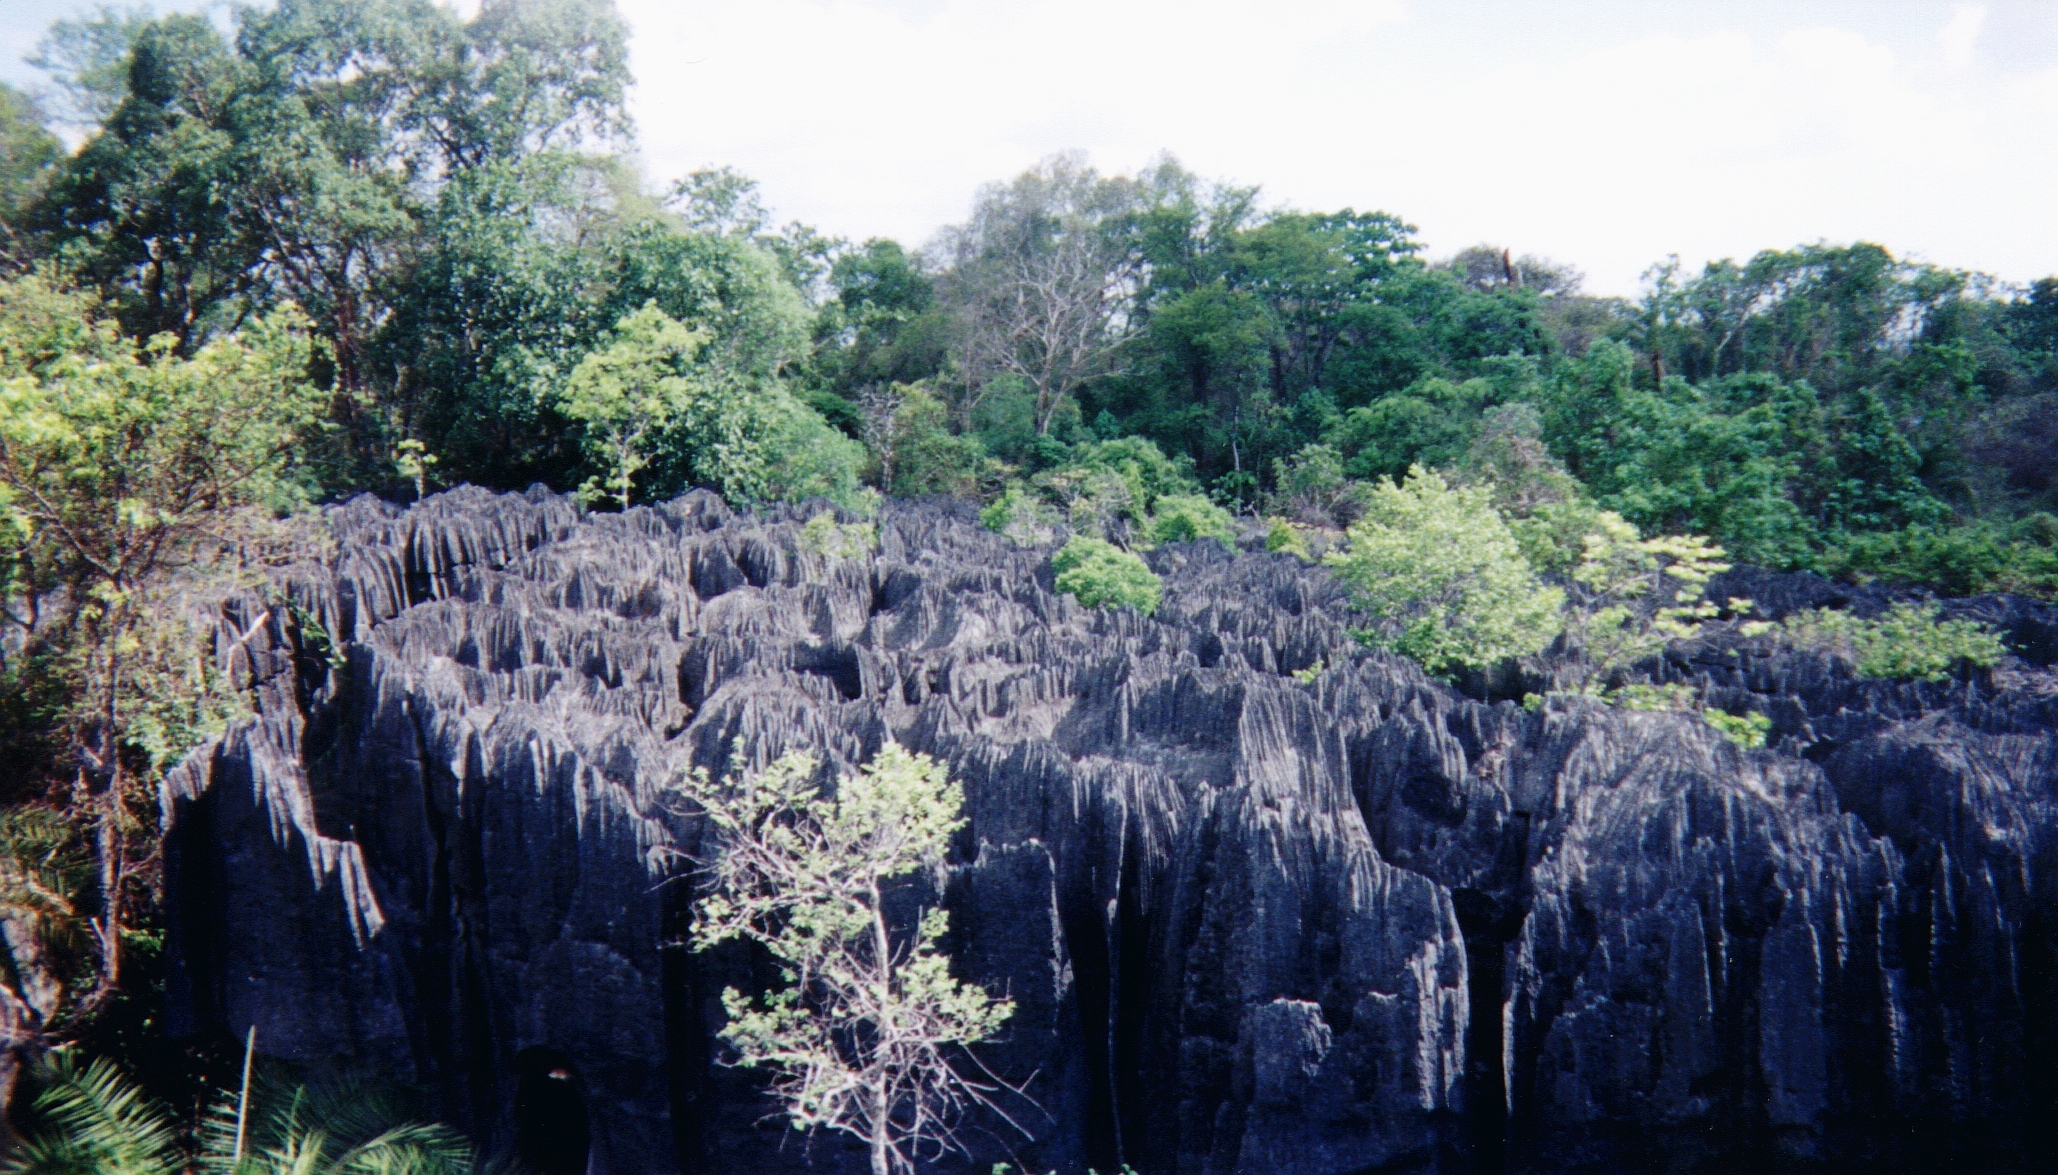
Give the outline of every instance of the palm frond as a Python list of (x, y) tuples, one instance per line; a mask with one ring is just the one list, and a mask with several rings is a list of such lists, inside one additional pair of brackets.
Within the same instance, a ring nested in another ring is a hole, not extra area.
[(207, 1175), (468, 1175), (471, 1169), (470, 1146), (463, 1136), (445, 1127), (414, 1122), (402, 1090), (368, 1079), (348, 1079), (318, 1087), (290, 1086), (261, 1073), (253, 1082), (249, 1128), (242, 1163), (233, 1162), (236, 1127), (236, 1097), (228, 1090), (219, 1095), (201, 1123), (196, 1168)]
[(339, 1157), (329, 1171), (334, 1175), (465, 1175), (472, 1166), (471, 1147), (466, 1139), (455, 1131), (439, 1125), (410, 1124), (393, 1128), (365, 1141)]
[(102, 1175), (177, 1175), (184, 1167), (171, 1117), (111, 1061), (101, 1058), (81, 1067), (73, 1057), (59, 1053), (46, 1062), (44, 1087), (34, 1105), (50, 1124), (47, 1131), (26, 1143), (1, 1170), (10, 1175), (62, 1175), (89, 1170)]

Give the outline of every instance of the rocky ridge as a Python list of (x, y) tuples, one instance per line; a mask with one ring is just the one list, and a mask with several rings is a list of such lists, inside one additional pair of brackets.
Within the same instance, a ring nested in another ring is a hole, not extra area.
[[(695, 956), (679, 946), (687, 897), (664, 863), (697, 835), (665, 790), (684, 769), (745, 769), (800, 747), (847, 766), (891, 739), (946, 760), (965, 783), (970, 823), (947, 874), (919, 881), (904, 900), (946, 902), (961, 970), (1014, 996), (1018, 1012), (989, 1061), (1031, 1084), (1033, 1143), (988, 1122), (979, 1165), (1180, 1174), (1800, 1169), (2048, 1169), (2058, 986), (2052, 922), (2058, 755), (2058, 609), (2007, 598), (1953, 603), (2004, 626), (2023, 656), (1969, 682), (1898, 684), (1857, 680), (1835, 659), (1727, 634), (1669, 651), (1661, 673), (1774, 720), (1774, 746), (1745, 753), (1697, 718), (1554, 701), (1535, 711), (1468, 698), (1350, 640), (1350, 611), (1324, 572), (1288, 558), (1188, 544), (1151, 553), (1166, 590), (1158, 615), (1089, 611), (1053, 593), (1047, 552), (1018, 550), (955, 507), (889, 503), (871, 557), (833, 558), (807, 549), (799, 509), (737, 515), (706, 493), (623, 514), (584, 514), (565, 498), (463, 489), (403, 510), (365, 498), (331, 512), (339, 550), (224, 615), (221, 653), (260, 700), (255, 714), (172, 773), (165, 794), (173, 1031), (239, 1034), (254, 1022), (267, 1052), (323, 1066), (377, 1066), (428, 1087), (445, 1113), (496, 1149), (576, 1170), (535, 1132), (587, 1133), (595, 1172), (861, 1170), (861, 1155), (769, 1125), (747, 1075), (715, 1065), (719, 991), (760, 965), (740, 950)], [(1753, 596), (1769, 614), (1827, 603), (1877, 610), (1885, 594), (1739, 570), (1712, 594)]]

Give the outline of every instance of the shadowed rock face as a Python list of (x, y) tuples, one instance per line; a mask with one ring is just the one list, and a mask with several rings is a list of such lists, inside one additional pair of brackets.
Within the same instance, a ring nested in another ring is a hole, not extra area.
[[(1167, 588), (1158, 616), (1086, 611), (1052, 594), (1047, 553), (1020, 551), (944, 507), (888, 505), (875, 557), (839, 561), (802, 549), (798, 513), (737, 517), (704, 493), (622, 515), (582, 515), (564, 498), (460, 490), (403, 511), (364, 499), (334, 512), (339, 555), (292, 575), (279, 604), (245, 601), (223, 621), (223, 654), (259, 689), (260, 712), (173, 774), (166, 795), (174, 1032), (240, 1032), (255, 1022), (263, 1050), (325, 1065), (379, 1065), (432, 1088), (447, 1114), (499, 1151), (538, 1146), (542, 1120), (589, 1124), (593, 1171), (860, 1170), (862, 1154), (770, 1124), (746, 1074), (716, 1065), (720, 989), (768, 977), (750, 954), (684, 952), (685, 885), (667, 884), (669, 849), (694, 849), (697, 832), (661, 795), (683, 769), (747, 769), (801, 747), (848, 766), (891, 739), (946, 760), (965, 783), (970, 824), (945, 875), (919, 879), (901, 900), (948, 904), (961, 971), (1013, 995), (1018, 1012), (987, 1061), (1029, 1085), (1039, 1106), (1013, 1106), (1033, 1144), (993, 1122), (970, 1124), (981, 1162), (1154, 1174), (1841, 1169), (2049, 1170), (2058, 989), (2052, 922), (2058, 707), (2053, 610), (2005, 598), (1953, 605), (2002, 623), (2032, 656), (1968, 684), (1858, 682), (1829, 659), (1726, 637), (1672, 652), (1664, 673), (1775, 719), (1777, 748), (1744, 754), (1696, 718), (1554, 703), (1538, 712), (1470, 700), (1350, 641), (1348, 611), (1323, 572), (1286, 559), (1189, 545), (1152, 554)], [(1714, 595), (1754, 595), (1774, 614), (1837, 594), (1821, 580), (1737, 573)]]

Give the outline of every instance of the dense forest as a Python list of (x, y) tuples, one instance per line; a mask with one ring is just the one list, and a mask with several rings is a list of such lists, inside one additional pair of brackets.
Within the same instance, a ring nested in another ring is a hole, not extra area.
[(635, 162), (625, 27), (608, 0), (490, 0), (469, 20), (430, 0), (284, 0), (217, 21), (113, 12), (52, 27), (39, 54), (47, 92), (0, 91), (0, 804), (0, 890), (14, 956), (3, 997), (39, 1032), (133, 1054), (147, 1033), (155, 937), (155, 787), (165, 768), (242, 704), (198, 654), (191, 605), (260, 580), (267, 564), (324, 540), (313, 507), (367, 492), (402, 502), (458, 484), (579, 491), (594, 510), (622, 509), (707, 486), (736, 503), (826, 499), (861, 517), (885, 496), (941, 495), (980, 504), (995, 527), (1073, 527), (1122, 545), (1207, 531), (1234, 517), (1319, 546), (1415, 466), (1491, 490), (1504, 513), (1549, 527), (1562, 511), (1614, 511), (1644, 533), (1705, 535), (1739, 562), (1965, 594), (2002, 591), (2058, 598), (2058, 277), (2021, 288), (1864, 244), (1807, 243), (1701, 268), (1658, 262), (1635, 300), (1587, 295), (1573, 266), (1487, 243), (1440, 254), (1396, 211), (1300, 211), (1162, 159), (1131, 175), (1059, 155), (977, 192), (966, 219), (927, 242), (847, 241), (777, 218), (752, 180), (724, 167), (652, 184)]

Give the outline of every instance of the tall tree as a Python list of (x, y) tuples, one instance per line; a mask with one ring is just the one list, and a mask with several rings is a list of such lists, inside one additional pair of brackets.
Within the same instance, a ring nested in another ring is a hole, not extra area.
[(187, 352), (256, 311), (288, 301), (301, 305), (327, 340), (337, 413), (361, 477), (379, 422), (363, 415), (368, 401), (392, 392), (402, 374), (374, 368), (374, 349), (428, 249), (427, 221), (452, 177), (606, 144), (625, 129), (626, 33), (609, 0), (489, 0), (469, 22), (429, 0), (287, 0), (272, 9), (241, 9), (233, 44), (198, 17), (168, 16), (133, 31), (125, 88), (103, 127), (53, 185), (35, 220), (53, 250), (81, 269), (137, 334), (172, 333)]
[(21, 212), (37, 195), (64, 155), (62, 144), (47, 128), (43, 112), (31, 97), (12, 87), (0, 82), (0, 233), (0, 248), (11, 247), (15, 224)]
[(1131, 308), (1140, 274), (1138, 257), (1122, 229), (1135, 205), (1135, 185), (1123, 177), (1102, 177), (1076, 156), (1053, 156), (1008, 184), (983, 190), (969, 222), (945, 232), (938, 250), (949, 266), (942, 293), (963, 320), (967, 412), (1000, 376), (1024, 380), (1034, 395), (1033, 424), (1037, 435), (1047, 434), (1059, 411), (1082, 387), (1117, 370), (1122, 349), (1136, 327)]
[(169, 335), (143, 344), (119, 336), (88, 295), (70, 293), (31, 275), (0, 286), (0, 598), (0, 705), (39, 714), (46, 738), (41, 762), (24, 746), (8, 747), (23, 775), (54, 782), (49, 800), (86, 832), (95, 884), (72, 908), (91, 936), (84, 1004), (96, 1007), (121, 986), (134, 907), (152, 864), (149, 815), (158, 776), (237, 707), (233, 691), (214, 671), (206, 604), (272, 548), (270, 513), (297, 500), (296, 455), (318, 416), (320, 397), (306, 379), (312, 349), (303, 318), (289, 309), (247, 322), (245, 330), (180, 357)]

